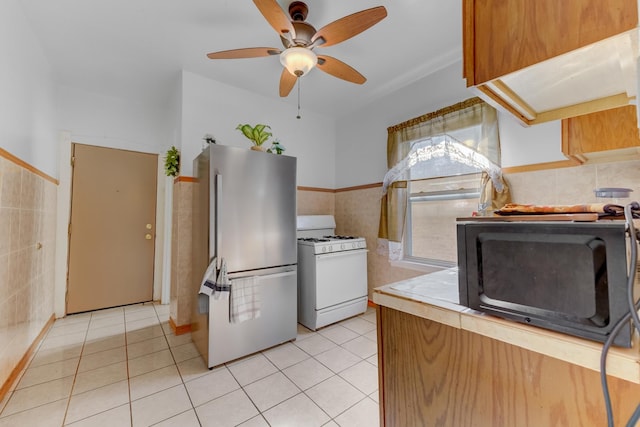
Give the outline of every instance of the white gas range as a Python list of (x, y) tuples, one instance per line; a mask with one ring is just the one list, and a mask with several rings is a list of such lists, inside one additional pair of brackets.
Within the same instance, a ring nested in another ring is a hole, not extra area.
[(366, 249), (366, 241), (363, 237), (343, 236), (329, 235), (316, 238), (317, 237), (298, 238), (298, 245), (313, 246), (315, 254), (339, 252), (341, 251), (359, 249)]
[(366, 240), (361, 237), (335, 235), (335, 219), (329, 215), (313, 215), (309, 216), (298, 216), (297, 222), (298, 234), (298, 322), (313, 330), (365, 312), (367, 307), (367, 257)]

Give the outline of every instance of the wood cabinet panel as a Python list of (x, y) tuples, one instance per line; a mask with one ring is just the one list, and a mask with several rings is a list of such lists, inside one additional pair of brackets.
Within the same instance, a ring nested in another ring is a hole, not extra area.
[(385, 421), (384, 426), (399, 426), (461, 425), (456, 415), (456, 403), (453, 399), (456, 395), (464, 393), (465, 383), (463, 379), (464, 372), (456, 368), (457, 361), (461, 359), (461, 338), (455, 329), (383, 307), (377, 324), (382, 325), (382, 349), (384, 374), (380, 376), (383, 382)]
[[(382, 424), (387, 427), (438, 426), (601, 426), (606, 424), (606, 417), (598, 372), (581, 367), (476, 334), (381, 306), (378, 317)], [(609, 384), (613, 399), (613, 409), (617, 423), (625, 422), (634, 410), (640, 395), (640, 385), (610, 377)]]
[(562, 121), (562, 143), (563, 153), (569, 157), (576, 158), (583, 162), (590, 159), (605, 160), (609, 158), (626, 157), (630, 159), (640, 146), (640, 139), (636, 116), (636, 107), (631, 105), (566, 119)]
[(465, 74), (468, 86), (477, 85), (545, 60), (634, 28), (638, 20), (636, 0), (535, 0), (531, 1), (513, 0), (464, 0), (463, 9), (463, 17)]

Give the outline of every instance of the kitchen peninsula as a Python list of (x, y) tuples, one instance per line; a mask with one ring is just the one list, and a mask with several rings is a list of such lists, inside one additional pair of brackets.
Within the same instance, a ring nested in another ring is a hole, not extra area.
[[(444, 426), (606, 426), (606, 415), (599, 374), (601, 344), (483, 314), (458, 304), (457, 269), (449, 269), (374, 289), (373, 301), (377, 304), (381, 425), (388, 427)], [(636, 333), (632, 349), (614, 347), (609, 353), (607, 367), (608, 379), (616, 425), (626, 422), (640, 400), (640, 343)]]

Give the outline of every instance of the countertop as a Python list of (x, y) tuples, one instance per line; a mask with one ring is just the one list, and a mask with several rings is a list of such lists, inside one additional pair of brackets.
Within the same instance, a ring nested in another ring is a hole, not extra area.
[[(383, 286), (374, 289), (373, 300), (376, 304), (485, 336), (597, 371), (599, 371), (602, 344), (560, 333), (503, 319), (476, 311), (460, 305), (458, 297), (458, 275), (457, 268), (451, 268)], [(636, 331), (633, 340), (633, 347), (629, 349), (613, 347), (609, 350), (607, 362), (607, 374), (640, 384), (640, 340)]]

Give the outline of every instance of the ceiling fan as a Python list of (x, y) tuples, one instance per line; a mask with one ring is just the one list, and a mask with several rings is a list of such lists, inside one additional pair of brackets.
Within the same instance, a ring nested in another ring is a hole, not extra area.
[(294, 1), (288, 6), (289, 17), (275, 0), (252, 0), (268, 22), (280, 36), (284, 49), (269, 47), (261, 47), (237, 49), (210, 53), (206, 56), (211, 59), (228, 59), (249, 58), (279, 55), (281, 63), (285, 67), (281, 73), (279, 93), (282, 98), (288, 96), (298, 78), (306, 74), (316, 65), (321, 70), (335, 77), (357, 84), (362, 84), (366, 81), (365, 77), (353, 68), (338, 59), (325, 55), (316, 55), (313, 49), (317, 47), (328, 47), (349, 39), (371, 27), (387, 16), (386, 8), (381, 6), (368, 9), (343, 17), (317, 30), (305, 20), (308, 12), (308, 6), (302, 1)]

